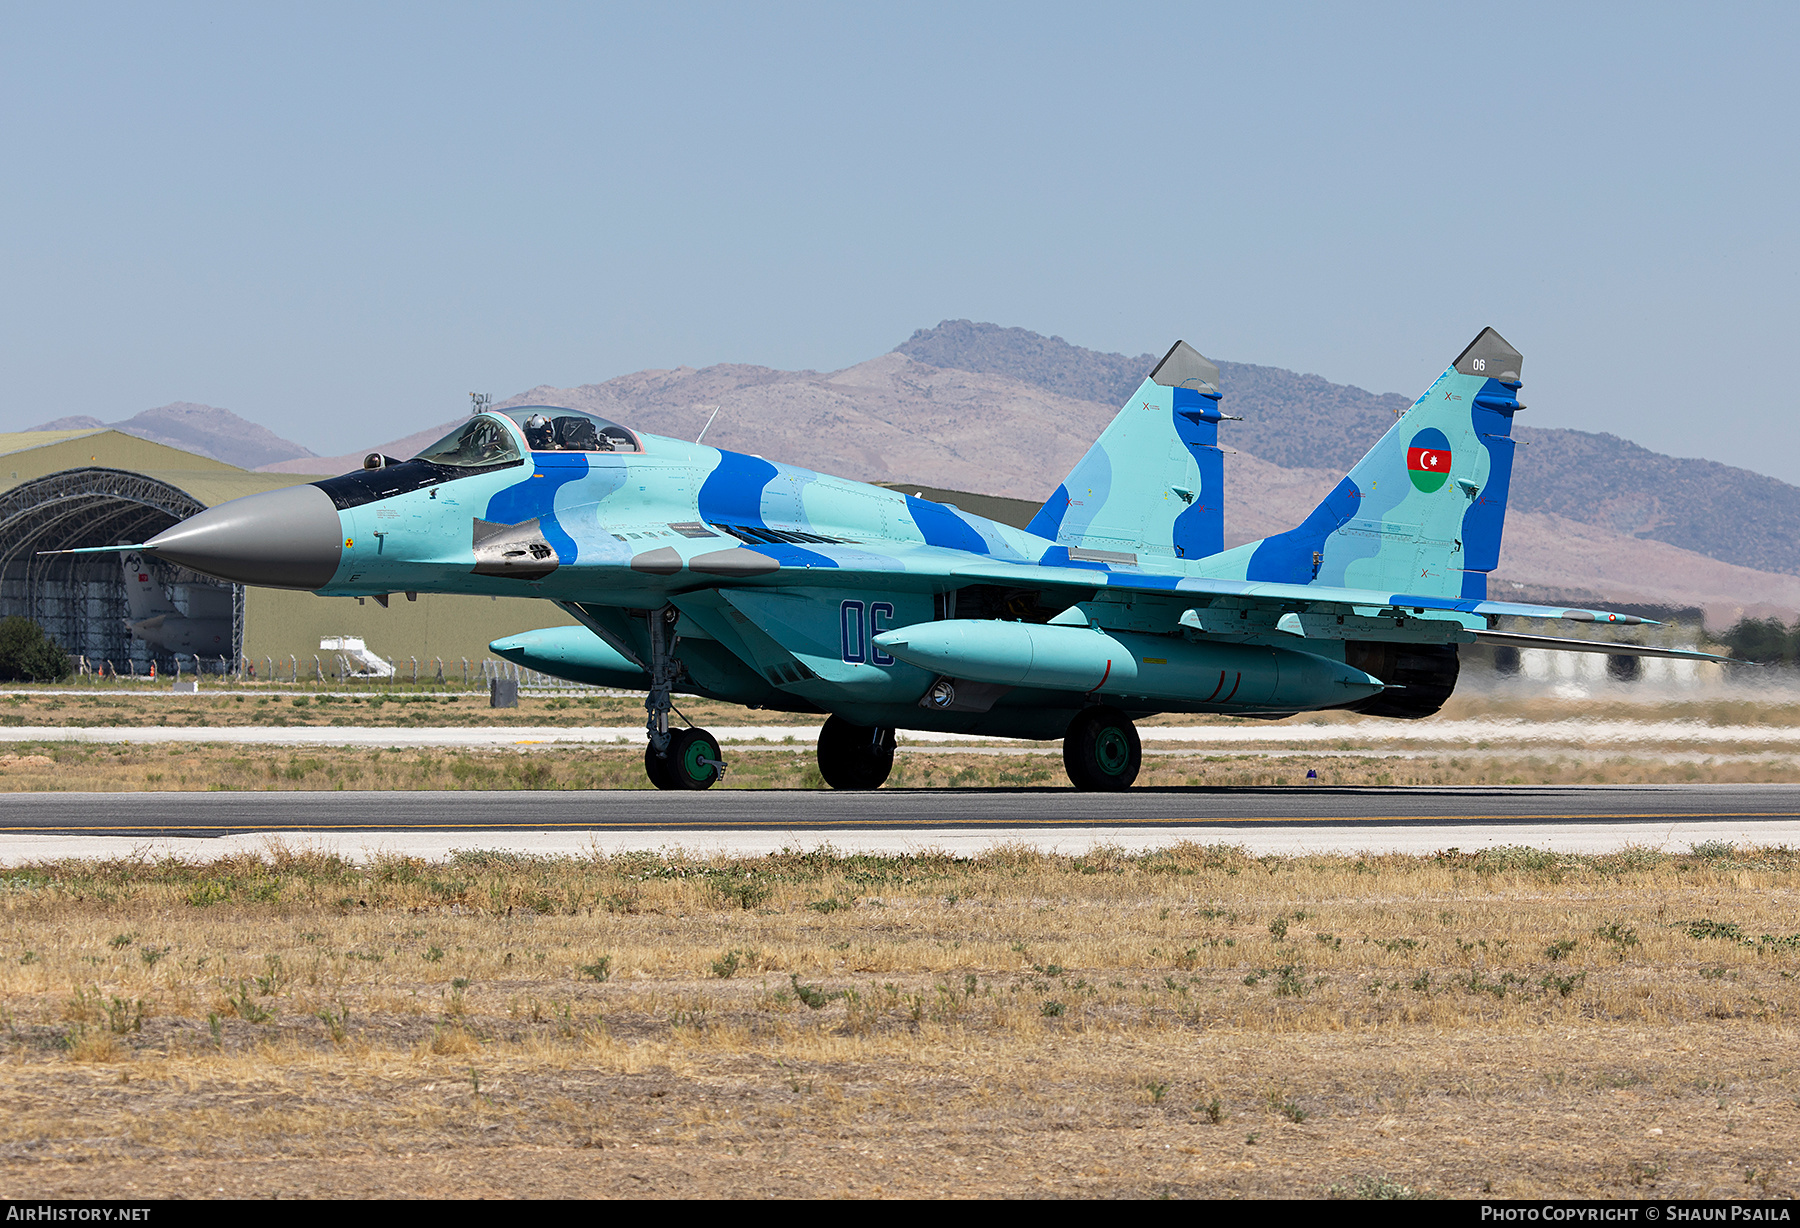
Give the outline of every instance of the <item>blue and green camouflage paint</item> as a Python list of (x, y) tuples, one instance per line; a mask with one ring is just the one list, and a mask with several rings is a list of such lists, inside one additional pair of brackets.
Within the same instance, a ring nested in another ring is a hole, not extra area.
[(1317, 584), (1476, 599), (1486, 597), (1486, 577), (1497, 565), (1513, 459), (1512, 418), (1518, 409), (1520, 355), (1491, 329), (1486, 329), (1407, 411), (1298, 528), (1224, 553), (1208, 563), (1204, 574), (1292, 584)]
[[(1454, 650), (1500, 614), (1635, 624), (1636, 617), (1486, 601), (1486, 574), (1497, 566), (1512, 460), (1520, 355), (1492, 330), (1484, 330), (1297, 528), (1224, 551), (1219, 369), (1185, 343), (1176, 343), (1024, 531), (887, 489), (629, 428), (562, 407), (528, 406), (481, 414), (418, 457), (322, 481), (339, 534), (335, 571), (315, 591), (344, 596), (410, 591), (537, 596), (557, 603), (583, 626), (528, 632), (494, 643), (499, 654), (577, 680), (649, 687), (651, 660), (675, 660), (674, 689), (756, 706), (833, 713), (860, 726), (943, 729), (1032, 738), (1059, 738), (1075, 714), (1100, 701), (1134, 715), (1173, 710), (1273, 714), (1344, 705), (1380, 690), (1369, 645), (1406, 644), (1447, 657), (1454, 685)], [(956, 676), (943, 662), (961, 644), (995, 657)], [(902, 635), (907, 627), (980, 620), (967, 636)], [(210, 511), (177, 529), (198, 542)], [(1004, 630), (1014, 621), (1046, 627), (1027, 636)]]
[(1168, 563), (1203, 559), (1223, 550), (1223, 455), (1218, 443), (1218, 425), (1221, 420), (1218, 368), (1183, 342), (1177, 342), (1033, 519), (1027, 530), (1080, 554), (1127, 554)]

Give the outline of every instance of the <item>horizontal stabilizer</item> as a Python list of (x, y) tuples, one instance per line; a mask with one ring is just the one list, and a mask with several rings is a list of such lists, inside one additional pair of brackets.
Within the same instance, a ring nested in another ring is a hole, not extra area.
[(1731, 663), (1734, 659), (1695, 650), (1668, 648), (1622, 643), (1478, 630), (1473, 633), (1480, 643), (1510, 647), (1596, 653), (1624, 656), (1653, 657), (1721, 663)]

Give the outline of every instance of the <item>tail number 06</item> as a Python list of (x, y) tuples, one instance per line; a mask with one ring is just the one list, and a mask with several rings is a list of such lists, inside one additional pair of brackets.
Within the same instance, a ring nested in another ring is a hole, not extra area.
[(871, 663), (876, 666), (890, 666), (895, 660), (870, 642), (873, 636), (891, 627), (895, 613), (894, 606), (887, 602), (872, 602), (866, 604), (860, 600), (844, 600), (840, 607), (841, 659), (847, 663)]

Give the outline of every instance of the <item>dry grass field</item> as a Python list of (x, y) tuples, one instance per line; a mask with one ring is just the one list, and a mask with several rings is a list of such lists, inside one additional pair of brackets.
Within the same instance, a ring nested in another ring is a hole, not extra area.
[(1800, 1117), (1800, 853), (1703, 845), (1691, 855), (1562, 856), (1519, 848), (1420, 857), (1249, 857), (1236, 847), (1185, 847), (1061, 858), (1003, 846), (979, 858), (838, 856), (827, 849), (730, 862), (666, 854), (545, 860), (474, 852), (440, 865), (396, 858), (359, 866), (294, 848), (226, 861), (37, 864), (4, 871), (0, 904), (0, 1196), (807, 1196), (1794, 1197)]
[[(1738, 694), (1651, 705), (1624, 699), (1513, 699), (1473, 692), (1454, 697), (1439, 716), (1423, 722), (1381, 722), (1343, 712), (1311, 713), (1276, 723), (1223, 717), (1158, 717), (1143, 726), (1193, 728), (1196, 744), (1187, 750), (1153, 741), (1139, 783), (1146, 787), (1302, 784), (1312, 769), (1321, 783), (1344, 785), (1487, 785), (1800, 781), (1800, 704)], [(344, 747), (186, 742), (158, 743), (26, 741), (0, 743), (0, 792), (73, 791), (645, 788), (640, 746), (497, 745), (487, 749)], [(523, 697), (517, 709), (490, 709), (484, 696), (424, 691), (286, 694), (250, 687), (221, 687), (192, 696), (115, 686), (111, 694), (50, 687), (0, 697), (0, 725), (23, 727), (356, 728), (360, 729), (636, 727), (643, 719), (641, 700), (627, 696)], [(1062, 787), (1066, 782), (1055, 746), (910, 746), (904, 743), (889, 787)], [(790, 743), (729, 748), (726, 788), (823, 788), (812, 753), (817, 717), (698, 702), (683, 707), (692, 723), (713, 727), (794, 726)], [(1493, 733), (1457, 743), (1432, 732), (1443, 724), (1473, 722)], [(1598, 725), (1646, 730), (1641, 737), (1584, 742), (1581, 729)], [(1265, 736), (1292, 730), (1295, 739), (1231, 744), (1234, 729)]]
[[(358, 726), (404, 728), (420, 726), (641, 726), (645, 716), (641, 696), (590, 694), (522, 695), (516, 708), (492, 709), (486, 695), (431, 687), (387, 688), (364, 682), (305, 689), (223, 682), (191, 695), (129, 683), (103, 682), (99, 684), (31, 687), (0, 695), (0, 726), (280, 726), (303, 727)], [(1447, 703), (1436, 720), (1455, 721), (1486, 717), (1501, 720), (1682, 721), (1721, 726), (1800, 726), (1800, 704), (1788, 690), (1736, 691), (1671, 700), (1652, 690), (1607, 692), (1579, 698), (1521, 697), (1465, 687)], [(678, 705), (691, 723), (704, 726), (779, 725), (818, 726), (822, 716), (747, 708), (689, 697)], [(1146, 726), (1269, 727), (1271, 722), (1219, 716), (1170, 715), (1141, 722)], [(1353, 724), (1367, 719), (1351, 712), (1307, 713), (1273, 725)]]
[[(14, 744), (0, 754), (0, 795), (11, 792), (524, 789), (647, 789), (642, 750), (610, 747), (469, 749), (330, 747), (304, 748), (178, 743), (157, 745)], [(1800, 754), (1670, 757), (1624, 750), (1600, 755), (1539, 750), (1493, 753), (1278, 755), (1195, 752), (1146, 755), (1137, 788), (1304, 785), (1310, 768), (1321, 785), (1351, 786), (1793, 782), (1800, 779)], [(901, 748), (887, 788), (1068, 788), (1059, 753), (1026, 754)], [(779, 750), (731, 747), (726, 789), (824, 789), (810, 738)]]
[[(492, 709), (486, 694), (435, 688), (389, 689), (366, 683), (302, 689), (223, 683), (197, 693), (175, 694), (164, 688), (109, 682), (90, 687), (36, 687), (0, 697), (0, 726), (263, 726), (322, 727), (350, 725), (404, 728), (415, 726), (517, 726), (642, 724), (642, 697), (571, 694), (565, 697), (523, 696), (515, 708)], [(702, 703), (682, 708), (702, 712), (712, 723), (817, 724), (820, 718), (778, 713), (751, 713), (739, 706)]]

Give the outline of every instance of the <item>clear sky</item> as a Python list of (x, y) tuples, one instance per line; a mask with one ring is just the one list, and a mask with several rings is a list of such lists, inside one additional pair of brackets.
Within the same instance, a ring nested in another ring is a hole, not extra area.
[(1179, 335), (1213, 357), (1286, 366), (1382, 392), (1418, 393), (1484, 323), (1525, 352), (1527, 422), (1615, 432), (1662, 451), (1713, 458), (1800, 482), (1800, 445), (1787, 388), (1799, 297), (1799, 5), (1200, 4), (421, 5), (5, 5), (0, 54), (0, 352), (7, 430), (74, 413), (114, 420), (177, 399), (226, 406), (322, 453), (352, 450), (456, 415), (471, 388), (505, 396), (533, 385), (591, 383), (640, 368), (736, 362), (832, 370), (875, 356), (945, 317), (1019, 325), (1098, 349), (1158, 352)]

